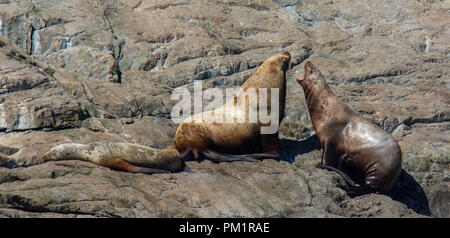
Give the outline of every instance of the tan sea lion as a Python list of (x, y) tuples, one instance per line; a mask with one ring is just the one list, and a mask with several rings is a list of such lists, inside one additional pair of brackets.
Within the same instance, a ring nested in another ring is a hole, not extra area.
[[(208, 159), (216, 161), (235, 161), (239, 160), (250, 161), (254, 161), (261, 158), (278, 158), (280, 154), (278, 139), (278, 126), (284, 116), (286, 91), (286, 71), (289, 69), (290, 55), (287, 51), (273, 56), (266, 60), (248, 80), (242, 85), (234, 98), (215, 110), (209, 111), (194, 115), (185, 119), (178, 127), (174, 139), (174, 144), (176, 148), (180, 153), (182, 158), (187, 158), (188, 154), (193, 154), (195, 159), (199, 159), (200, 154), (204, 155)], [(267, 111), (276, 117), (277, 128), (272, 133), (264, 134), (260, 133), (271, 123), (261, 121), (259, 117), (255, 123), (249, 120), (250, 117), (261, 112), (261, 106), (253, 103), (265, 100), (261, 96), (260, 89), (267, 89)], [(278, 89), (279, 95), (278, 100), (271, 101), (272, 89)], [(250, 98), (247, 93), (254, 89), (258, 98)], [(224, 118), (223, 122), (212, 122), (218, 115)], [(224, 123), (230, 119), (233, 121), (242, 121), (244, 122)], [(271, 110), (274, 104), (279, 110)], [(196, 122), (197, 118), (203, 122)]]
[[(386, 193), (393, 185), (399, 177), (401, 170), (401, 151), (399, 146), (392, 136), (377, 126), (362, 118), (348, 106), (335, 94), (330, 89), (320, 71), (310, 62), (306, 62), (304, 67), (305, 73), (304, 78), (299, 77), (297, 80), (304, 90), (308, 108), (316, 134), (323, 148), (322, 167), (333, 170), (341, 174), (353, 187), (353, 193), (360, 194), (371, 192), (379, 192)], [(357, 189), (354, 180), (361, 185)]]
[(169, 148), (161, 150), (136, 144), (122, 143), (116, 143), (103, 141), (88, 144), (66, 143), (54, 147), (42, 157), (44, 162), (56, 160), (78, 160), (89, 161), (99, 165), (118, 170), (135, 173), (145, 173), (149, 174), (171, 172), (177, 171), (183, 168), (184, 164), (180, 157), (179, 152), (174, 148)]

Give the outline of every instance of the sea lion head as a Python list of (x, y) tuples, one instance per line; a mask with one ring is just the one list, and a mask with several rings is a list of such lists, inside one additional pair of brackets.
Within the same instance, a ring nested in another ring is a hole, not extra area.
[(278, 88), (285, 87), (284, 85), (286, 78), (286, 71), (289, 69), (291, 56), (289, 52), (284, 52), (273, 55), (266, 60), (260, 65), (255, 73), (242, 85), (240, 90), (244, 91), (250, 88), (258, 89), (261, 88)]
[(297, 81), (297, 82), (304, 87), (305, 86), (324, 86), (326, 85), (325, 80), (323, 76), (319, 70), (309, 61), (307, 61), (304, 66), (304, 69), (305, 73), (303, 78), (298, 76)]
[(283, 71), (287, 71), (289, 68), (291, 56), (289, 52), (285, 51), (286, 52), (281, 53), (281, 61), (283, 61), (282, 69)]
[(276, 66), (280, 70), (284, 72), (286, 72), (289, 68), (291, 56), (290, 53), (285, 51), (280, 54), (274, 55), (267, 59), (263, 64), (263, 66), (266, 65), (271, 65)]
[(291, 56), (289, 52), (285, 51), (286, 52), (283, 52), (277, 57), (282, 71), (286, 72), (289, 68)]
[(48, 161), (58, 159), (63, 159), (61, 158), (68, 159), (75, 159), (84, 157), (82, 151), (84, 147), (82, 144), (72, 143), (64, 143), (66, 144), (61, 144), (52, 148), (52, 149), (43, 155), (42, 157), (44, 161)]

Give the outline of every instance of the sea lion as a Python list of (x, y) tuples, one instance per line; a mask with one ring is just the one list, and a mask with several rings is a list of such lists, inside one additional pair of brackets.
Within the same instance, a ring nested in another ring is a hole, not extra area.
[[(312, 122), (318, 138), (323, 148), (322, 167), (333, 170), (341, 174), (353, 187), (352, 192), (358, 194), (362, 194), (370, 192), (378, 192), (385, 193), (391, 188), (398, 178), (400, 174), (402, 160), (400, 147), (393, 137), (382, 129), (359, 116), (335, 94), (330, 89), (320, 71), (310, 62), (306, 62), (304, 68), (305, 73), (303, 78), (299, 77), (297, 80), (304, 90), (308, 108)], [(362, 186), (356, 188), (355, 180)]]
[(173, 172), (182, 169), (184, 165), (179, 153), (175, 148), (169, 148), (161, 150), (136, 144), (124, 143), (116, 143), (103, 141), (87, 144), (67, 143), (56, 146), (42, 156), (43, 162), (58, 160), (78, 160), (89, 161), (99, 165), (118, 170), (135, 173), (144, 173), (148, 174)]
[[(195, 159), (199, 159), (199, 155), (204, 155), (208, 159), (219, 162), (222, 161), (237, 161), (241, 160), (254, 162), (262, 158), (278, 158), (280, 154), (280, 150), (278, 142), (278, 126), (284, 116), (286, 91), (286, 72), (288, 69), (291, 56), (287, 51), (273, 56), (266, 60), (248, 80), (242, 85), (233, 99), (228, 101), (222, 106), (214, 110), (196, 114), (185, 119), (178, 127), (175, 135), (174, 142), (175, 147), (180, 153), (182, 158), (187, 159), (189, 154), (193, 154)], [(271, 115), (275, 116), (278, 124), (275, 131), (269, 134), (261, 133), (264, 127), (268, 126), (270, 123), (262, 122), (259, 117), (255, 123), (249, 120), (250, 116), (261, 112), (262, 108), (254, 103), (264, 101), (261, 96), (260, 89), (267, 90), (267, 112), (270, 111)], [(272, 102), (271, 97), (272, 89), (278, 89), (279, 97)], [(253, 98), (249, 97), (248, 92), (254, 90), (257, 98)], [(218, 115), (224, 118), (222, 122), (213, 122)], [(279, 110), (271, 110), (273, 105), (277, 106)], [(230, 119), (235, 123), (226, 123)], [(198, 118), (202, 122), (195, 122)]]

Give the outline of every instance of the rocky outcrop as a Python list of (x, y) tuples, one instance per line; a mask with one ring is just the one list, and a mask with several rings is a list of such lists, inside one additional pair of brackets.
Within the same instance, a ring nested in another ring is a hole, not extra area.
[[(415, 217), (420, 216), (449, 217), (450, 112), (449, 41), (448, 3), (444, 1), (310, 1), (290, 0), (268, 1), (121, 1), (60, 1), (50, 0), (28, 1), (9, 0), (0, 3), (0, 183), (0, 216), (11, 217), (260, 217)], [(280, 128), (280, 139), (283, 150), (283, 161), (266, 160), (258, 163), (237, 163), (187, 162), (191, 172), (154, 175), (128, 174), (80, 161), (64, 161), (41, 163), (40, 156), (53, 146), (65, 142), (88, 143), (100, 140), (135, 143), (157, 148), (172, 146), (176, 124), (170, 120), (171, 109), (175, 103), (170, 96), (175, 87), (183, 86), (191, 88), (193, 80), (202, 80), (204, 89), (240, 86), (268, 56), (288, 50), (293, 57), (287, 79), (288, 85), (286, 115)], [(303, 71), (304, 60), (310, 60), (322, 71), (333, 91), (361, 115), (391, 133), (399, 141), (403, 154), (403, 175), (388, 195), (373, 194), (352, 198), (345, 193), (345, 182), (335, 173), (320, 169), (320, 147), (315, 138), (302, 90), (295, 80)]]

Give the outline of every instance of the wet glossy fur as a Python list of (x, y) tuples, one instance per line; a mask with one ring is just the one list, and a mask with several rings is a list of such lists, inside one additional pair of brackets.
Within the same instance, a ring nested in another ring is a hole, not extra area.
[(330, 167), (350, 177), (362, 186), (361, 188), (374, 190), (380, 192), (387, 192), (393, 185), (399, 176), (401, 169), (401, 152), (398, 143), (394, 140), (392, 136), (377, 126), (360, 117), (335, 94), (331, 90), (328, 86), (319, 70), (314, 67), (312, 63), (308, 62), (305, 65), (305, 77), (296, 79), (304, 90), (309, 111), (316, 134), (323, 148), (322, 166), (326, 167)]

